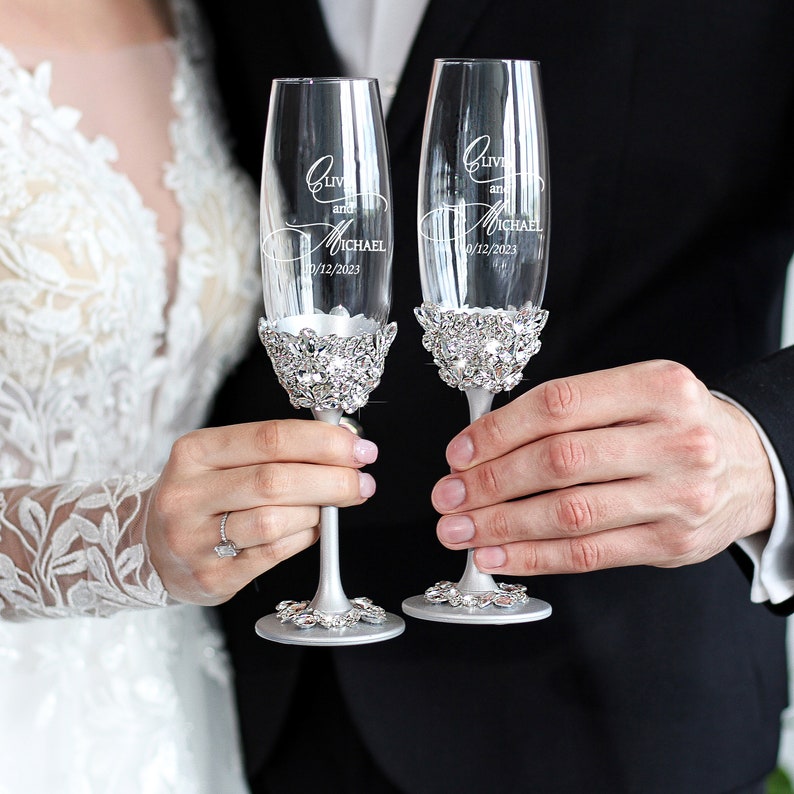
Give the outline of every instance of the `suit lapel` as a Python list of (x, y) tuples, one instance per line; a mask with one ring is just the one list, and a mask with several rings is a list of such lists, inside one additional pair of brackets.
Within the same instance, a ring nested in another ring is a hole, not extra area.
[(436, 58), (453, 56), (459, 52), (467, 37), (493, 0), (468, 0), (462, 3), (458, 0), (431, 0), (426, 11), (404, 69), (397, 92), (393, 100), (387, 123), (390, 147), (394, 152), (402, 145), (406, 137), (419, 124), (423, 123), (425, 102), (417, 101), (417, 97), (426, 97), (429, 89), (433, 63)]

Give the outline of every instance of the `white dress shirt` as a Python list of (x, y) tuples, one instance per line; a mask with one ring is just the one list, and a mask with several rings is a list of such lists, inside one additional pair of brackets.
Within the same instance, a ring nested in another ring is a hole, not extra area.
[[(379, 82), (384, 115), (388, 112), (417, 31), (429, 0), (319, 0), (332, 43), (347, 76), (376, 77)], [(794, 536), (792, 495), (779, 460), (768, 438), (752, 416), (734, 401), (728, 400), (746, 414), (757, 430), (769, 458), (775, 481), (776, 512), (774, 525), (771, 529), (740, 540), (738, 544), (754, 563), (755, 570), (751, 591), (752, 601), (780, 603), (794, 595)]]
[(378, 78), (384, 115), (386, 116), (396, 91), (399, 80), (426, 7), (429, 0), (319, 0), (330, 37), (346, 75)]

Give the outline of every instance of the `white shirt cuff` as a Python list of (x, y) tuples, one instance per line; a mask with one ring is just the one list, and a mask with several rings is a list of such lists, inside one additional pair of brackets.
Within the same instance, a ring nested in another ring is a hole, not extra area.
[(740, 404), (719, 392), (711, 393), (735, 406), (748, 418), (757, 432), (768, 456), (775, 483), (775, 520), (771, 529), (738, 540), (737, 544), (750, 558), (755, 568), (751, 589), (752, 602), (761, 603), (769, 600), (776, 605), (794, 596), (794, 506), (791, 492), (779, 459), (766, 434), (751, 414)]

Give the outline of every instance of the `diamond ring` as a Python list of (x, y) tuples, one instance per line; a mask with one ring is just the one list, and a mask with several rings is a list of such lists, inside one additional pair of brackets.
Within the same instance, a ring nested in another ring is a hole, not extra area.
[(227, 538), (225, 529), (229, 513), (227, 510), (222, 516), (220, 522), (220, 532), (221, 542), (213, 548), (219, 558), (228, 557), (233, 557), (239, 555), (239, 550), (234, 542)]

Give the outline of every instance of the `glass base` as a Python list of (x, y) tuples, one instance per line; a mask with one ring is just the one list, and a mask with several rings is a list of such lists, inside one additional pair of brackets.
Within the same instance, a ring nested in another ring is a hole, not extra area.
[(392, 639), (402, 634), (405, 628), (405, 622), (400, 617), (386, 612), (386, 621), (377, 624), (360, 621), (350, 627), (328, 628), (317, 625), (310, 627), (300, 627), (291, 622), (282, 623), (280, 618), (275, 614), (268, 615), (258, 620), (255, 625), (256, 633), (262, 638), (282, 644), (312, 646), (338, 646), (368, 644)]
[(488, 606), (483, 608), (479, 607), (453, 606), (447, 603), (431, 603), (422, 595), (417, 595), (403, 601), (402, 606), (404, 614), (423, 620), (446, 623), (493, 625), (530, 622), (544, 619), (551, 615), (552, 606), (543, 600), (529, 597), (525, 602), (509, 607)]

